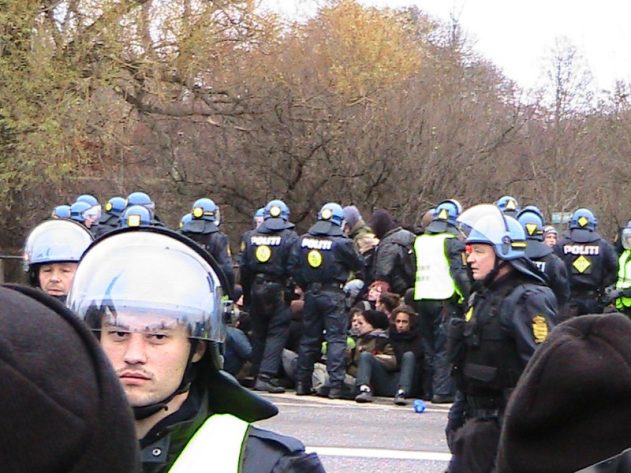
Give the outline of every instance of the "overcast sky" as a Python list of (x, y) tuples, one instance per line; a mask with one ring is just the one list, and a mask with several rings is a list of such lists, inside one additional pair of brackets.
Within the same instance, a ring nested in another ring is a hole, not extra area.
[[(611, 89), (616, 79), (631, 83), (631, 0), (386, 0), (359, 0), (364, 5), (398, 7), (414, 4), (424, 11), (440, 19), (448, 20), (451, 14), (458, 18), (468, 37), (474, 42), (476, 50), (487, 57), (504, 71), (505, 75), (527, 88), (539, 86), (544, 79), (543, 71), (546, 61), (557, 39), (565, 37), (574, 45), (585, 59), (594, 79), (596, 89)], [(315, 11), (313, 0), (263, 0), (265, 4), (294, 18), (311, 14)]]

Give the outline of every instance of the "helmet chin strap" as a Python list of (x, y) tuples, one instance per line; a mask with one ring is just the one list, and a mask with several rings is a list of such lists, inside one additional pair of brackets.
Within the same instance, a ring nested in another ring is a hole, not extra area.
[(140, 420), (147, 418), (162, 410), (168, 410), (168, 404), (175, 396), (189, 391), (191, 384), (194, 379), (194, 372), (192, 359), (196, 351), (199, 341), (196, 339), (192, 339), (186, 367), (181, 383), (175, 391), (164, 399), (155, 403), (143, 406), (136, 406), (132, 407), (135, 419)]
[(503, 267), (509, 263), (497, 257), (497, 254), (496, 257), (493, 269), (489, 273), (483, 280), (483, 286), (488, 287), (492, 284), (500, 270)]

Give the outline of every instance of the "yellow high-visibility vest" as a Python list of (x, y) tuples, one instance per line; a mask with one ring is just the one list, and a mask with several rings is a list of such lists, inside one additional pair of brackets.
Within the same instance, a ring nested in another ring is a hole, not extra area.
[(241, 459), (245, 446), (250, 424), (230, 414), (215, 414), (208, 418), (189, 441), (170, 469), (168, 473), (206, 473), (210, 471), (214, 473), (239, 473), (241, 469)]
[(449, 262), (445, 250), (445, 241), (449, 238), (454, 238), (454, 235), (446, 233), (438, 234), (425, 234), (416, 238), (414, 244), (414, 250), (417, 270), (415, 277), (414, 300), (445, 300), (450, 298), (458, 291), (450, 272)]

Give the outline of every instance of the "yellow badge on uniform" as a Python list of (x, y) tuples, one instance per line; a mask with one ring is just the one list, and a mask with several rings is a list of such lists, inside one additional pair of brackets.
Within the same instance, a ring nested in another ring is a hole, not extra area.
[(246, 247), (246, 245), (245, 241), (241, 241), (240, 247), (240, 251), (242, 252), (245, 251)]
[(262, 245), (257, 247), (255, 253), (256, 260), (261, 263), (265, 263), (269, 261), (271, 257), (272, 252), (270, 247), (265, 245)]
[(582, 255), (581, 255), (573, 261), (572, 266), (581, 274), (588, 270), (591, 267), (591, 263), (590, 259)]
[(317, 250), (312, 250), (308, 252), (307, 257), (307, 261), (309, 265), (313, 268), (319, 268), (322, 264), (323, 258), (321, 253)]
[(472, 306), (466, 311), (465, 316), (465, 321), (470, 321), (473, 315), (473, 306)]
[(536, 344), (540, 344), (547, 338), (549, 331), (547, 323), (545, 317), (539, 314), (534, 316), (532, 322), (533, 333), (534, 339)]

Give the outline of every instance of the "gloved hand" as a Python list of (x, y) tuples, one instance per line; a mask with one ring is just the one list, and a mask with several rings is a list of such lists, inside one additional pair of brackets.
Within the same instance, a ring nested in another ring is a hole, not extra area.
[(615, 286), (608, 286), (604, 291), (602, 298), (602, 302), (605, 304), (609, 304), (619, 297), (623, 294), (623, 290), (621, 289), (616, 289)]

